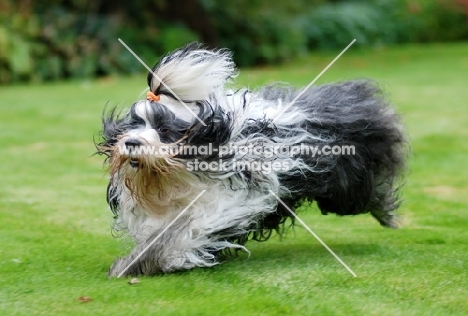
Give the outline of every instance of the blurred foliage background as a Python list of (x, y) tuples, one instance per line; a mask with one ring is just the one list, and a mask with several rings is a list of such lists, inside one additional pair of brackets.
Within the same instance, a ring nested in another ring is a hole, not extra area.
[(146, 62), (153, 63), (163, 54), (188, 42), (201, 41), (212, 47), (227, 47), (235, 51), (235, 59), (239, 67), (280, 62), (314, 50), (343, 49), (353, 38), (357, 38), (356, 46), (377, 46), (414, 42), (443, 42), (468, 40), (468, 0), (303, 0), (281, 1), (257, 0), (233, 0), (227, 1), (205, 0), (145, 0), (137, 1), (115, 0), (111, 1), (99, 0), (0, 0), (0, 83), (4, 84), (22, 81), (45, 81), (69, 78), (79, 78), (117, 74), (126, 74), (143, 71), (141, 66), (116, 39), (121, 38)]

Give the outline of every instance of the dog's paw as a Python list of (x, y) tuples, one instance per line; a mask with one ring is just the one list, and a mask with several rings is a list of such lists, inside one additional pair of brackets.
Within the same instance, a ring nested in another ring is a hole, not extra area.
[[(128, 266), (130, 262), (128, 262), (127, 258), (117, 258), (109, 269), (108, 276), (111, 277), (127, 276), (131, 275), (130, 272), (129, 266)], [(123, 273), (122, 274), (122, 275), (119, 274)]]
[(154, 275), (162, 273), (161, 268), (152, 260), (144, 259), (140, 259), (133, 263), (133, 259), (130, 255), (130, 257), (120, 258), (116, 259), (110, 268), (108, 274), (109, 277), (121, 277), (132, 276), (134, 277), (142, 275)]

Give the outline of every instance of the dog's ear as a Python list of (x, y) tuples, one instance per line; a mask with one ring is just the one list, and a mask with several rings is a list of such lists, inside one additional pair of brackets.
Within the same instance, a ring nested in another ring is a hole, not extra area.
[(150, 91), (157, 95), (164, 94), (172, 97), (176, 99), (176, 96), (185, 102), (207, 100), (215, 90), (223, 87), (229, 79), (235, 77), (236, 73), (235, 65), (232, 59), (232, 53), (225, 49), (211, 50), (205, 49), (200, 43), (192, 43), (163, 57), (152, 69), (148, 74), (147, 80)]

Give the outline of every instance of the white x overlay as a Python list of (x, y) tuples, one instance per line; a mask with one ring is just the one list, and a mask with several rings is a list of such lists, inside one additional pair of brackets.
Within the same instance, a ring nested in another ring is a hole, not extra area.
[[(203, 190), (198, 196), (194, 198), (190, 204), (183, 210), (164, 228), (162, 232), (155, 237), (116, 277), (119, 278), (164, 234), (206, 191), (207, 190)], [(273, 191), (269, 190), (269, 191), (278, 201), (282, 205), (290, 212), (292, 216), (301, 223), (303, 227), (317, 239), (354, 277), (357, 277), (356, 273), (323, 242), (317, 234), (316, 234), (276, 195)], [(338, 56), (323, 69), (321, 73), (304, 88), (274, 119), (271, 123), (272, 124), (282, 115), (306, 92), (346, 51), (352, 45), (356, 42), (355, 38)], [(147, 66), (139, 56), (137, 56), (119, 37), (118, 41), (157, 79), (165, 88), (175, 96), (177, 100), (183, 104), (192, 115), (196, 117), (199, 122), (206, 126), (206, 125), (168, 86), (156, 75), (152, 69)]]
[(125, 268), (118, 274), (117, 278), (120, 278), (128, 269), (131, 266), (153, 245), (177, 220), (199, 199), (206, 191), (207, 190), (203, 190), (198, 196), (194, 198), (190, 204), (184, 209), (166, 226), (161, 233), (160, 233), (142, 250)]
[(157, 76), (153, 70), (145, 64), (143, 60), (137, 55), (133, 51), (130, 47), (128, 47), (119, 37), (118, 41), (136, 58), (148, 71), (152, 73), (155, 78), (177, 99), (181, 104), (185, 106), (188, 111), (202, 124), (205, 126), (207, 126), (204, 122), (204, 121), (199, 118), (188, 106), (185, 102), (184, 102), (173, 92), (171, 88), (164, 83), (159, 76)]
[(270, 194), (272, 194), (279, 202), (281, 204), (293, 215), (295, 219), (299, 221), (305, 229), (309, 231), (330, 253), (355, 277), (357, 277), (356, 273), (347, 265), (344, 262), (344, 261), (335, 254), (321, 239), (318, 235), (313, 232), (305, 223), (305, 222), (296, 215), (272, 190), (269, 190)]

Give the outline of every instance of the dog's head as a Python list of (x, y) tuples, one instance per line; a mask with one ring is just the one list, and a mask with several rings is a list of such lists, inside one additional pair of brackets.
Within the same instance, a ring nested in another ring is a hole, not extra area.
[(162, 58), (153, 68), (147, 77), (149, 89), (147, 99), (135, 102), (127, 112), (123, 112), (113, 108), (104, 111), (102, 136), (101, 141), (97, 143), (98, 153), (106, 155), (112, 182), (118, 181), (123, 183), (135, 197), (141, 199), (151, 195), (169, 184), (168, 175), (173, 179), (185, 169), (184, 157), (176, 150), (188, 145), (198, 146), (210, 143), (215, 144), (223, 144), (229, 140), (230, 122), (229, 114), (220, 105), (220, 96), (224, 94), (224, 87), (227, 81), (235, 75), (235, 68), (231, 58), (231, 53), (225, 50), (205, 50), (198, 44), (191, 44)]

